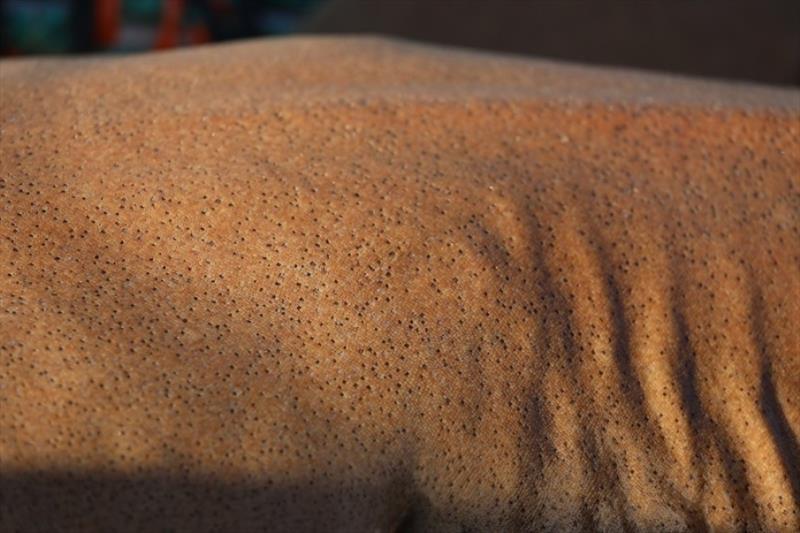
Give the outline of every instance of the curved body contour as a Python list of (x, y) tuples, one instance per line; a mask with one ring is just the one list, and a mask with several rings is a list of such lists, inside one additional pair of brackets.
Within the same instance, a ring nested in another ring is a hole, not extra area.
[(13, 61), (0, 63), (0, 529), (29, 531), (281, 531), (798, 530), (798, 433), (800, 429), (800, 169), (798, 92), (579, 67), (369, 39), (285, 39), (117, 59)]

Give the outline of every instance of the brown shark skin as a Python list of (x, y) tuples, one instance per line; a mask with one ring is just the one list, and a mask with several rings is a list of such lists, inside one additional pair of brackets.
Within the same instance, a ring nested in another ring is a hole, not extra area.
[(800, 92), (527, 60), (370, 38), (290, 38), (112, 59), (12, 60), (0, 66), (0, 531), (798, 531), (800, 515)]

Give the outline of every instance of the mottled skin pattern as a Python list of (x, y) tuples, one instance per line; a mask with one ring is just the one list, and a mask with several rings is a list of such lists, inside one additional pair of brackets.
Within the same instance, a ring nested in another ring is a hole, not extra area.
[(0, 531), (796, 531), (800, 526), (800, 145), (800, 92), (559, 65), (377, 40), (304, 38), (248, 43), (130, 58), (4, 62), (0, 71)]

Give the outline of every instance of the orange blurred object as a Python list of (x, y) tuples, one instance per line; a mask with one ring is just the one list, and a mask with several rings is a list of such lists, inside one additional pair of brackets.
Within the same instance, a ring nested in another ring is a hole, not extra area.
[(187, 29), (187, 42), (191, 44), (202, 44), (206, 43), (211, 42), (211, 36), (210, 32), (206, 26), (202, 24), (198, 24)]
[(109, 47), (115, 43), (119, 34), (121, 10), (120, 0), (97, 0), (94, 5), (95, 7), (95, 40), (96, 44), (102, 47)]
[(172, 48), (178, 45), (180, 30), (180, 24), (184, 8), (184, 4), (183, 0), (165, 0), (163, 18), (158, 33), (155, 44), (155, 49), (163, 49)]

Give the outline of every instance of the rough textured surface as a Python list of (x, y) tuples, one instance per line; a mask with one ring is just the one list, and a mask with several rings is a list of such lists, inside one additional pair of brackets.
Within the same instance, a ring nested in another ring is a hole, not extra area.
[(798, 530), (800, 399), (800, 93), (524, 61), (377, 40), (289, 39), (117, 59), (17, 61), (1, 63), (0, 238), (0, 531), (318, 531), (738, 530)]

